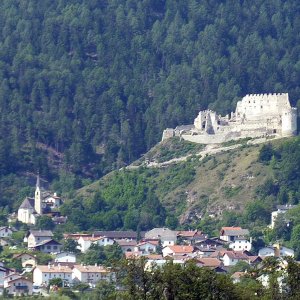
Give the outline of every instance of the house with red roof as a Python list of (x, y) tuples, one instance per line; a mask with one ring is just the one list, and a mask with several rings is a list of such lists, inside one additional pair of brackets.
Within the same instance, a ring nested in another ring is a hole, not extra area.
[(163, 257), (170, 256), (191, 256), (194, 252), (195, 251), (193, 246), (181, 245), (177, 245), (171, 246), (167, 246), (162, 249)]

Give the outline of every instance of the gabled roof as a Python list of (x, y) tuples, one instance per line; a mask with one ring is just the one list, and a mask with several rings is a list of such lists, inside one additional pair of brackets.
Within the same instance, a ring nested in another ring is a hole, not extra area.
[(133, 231), (129, 230), (131, 231), (95, 231), (94, 234), (96, 236), (100, 236), (104, 237), (104, 236), (108, 238), (115, 239), (127, 239), (125, 238), (132, 239), (137, 239), (137, 233)]
[(34, 248), (49, 244), (61, 245), (62, 244), (52, 239), (48, 239), (50, 240), (45, 240), (35, 245)]
[(14, 253), (13, 258), (20, 258), (25, 255), (29, 256), (35, 259), (36, 259), (34, 255), (27, 253), (18, 253), (20, 254), (15, 254)]
[(74, 265), (74, 269), (76, 268), (78, 270), (82, 273), (110, 273), (112, 272), (108, 269), (102, 266), (90, 265)]
[(53, 237), (53, 235), (52, 231), (48, 230), (32, 230), (29, 232), (29, 236), (31, 234), (37, 237)]
[(34, 209), (34, 198), (26, 197), (23, 201), (19, 208), (20, 209)]
[(177, 234), (177, 232), (175, 231), (173, 231), (167, 228), (155, 228), (145, 233), (145, 238), (148, 239), (159, 239), (161, 238), (168, 239), (168, 238), (176, 240)]
[(128, 246), (136, 246), (137, 244), (136, 240), (127, 240), (121, 239), (123, 240), (116, 240), (116, 243), (120, 245), (118, 246), (122, 246), (120, 247), (125, 246), (123, 247)]
[(44, 273), (72, 273), (72, 267), (65, 265), (60, 264), (56, 265), (50, 264), (52, 265), (48, 264), (50, 265), (37, 265), (36, 268), (37, 269)]
[(247, 229), (243, 229), (240, 227), (222, 227), (220, 234), (222, 236), (248, 236), (249, 234), (249, 230)]
[(197, 259), (197, 263), (201, 264), (204, 267), (218, 267), (222, 265), (222, 262), (217, 258), (205, 257), (203, 258)]
[(176, 254), (192, 253), (194, 251), (194, 247), (193, 246), (179, 245), (176, 245), (172, 246), (167, 246), (163, 249), (168, 248), (173, 252)]
[(226, 254), (230, 259), (235, 259), (248, 260), (249, 258), (248, 254), (247, 256), (243, 251), (227, 251), (223, 254), (223, 258)]
[(158, 240), (146, 240), (148, 241), (143, 241), (136, 245), (138, 246), (142, 246), (148, 244), (150, 244), (154, 246), (158, 246), (159, 242)]

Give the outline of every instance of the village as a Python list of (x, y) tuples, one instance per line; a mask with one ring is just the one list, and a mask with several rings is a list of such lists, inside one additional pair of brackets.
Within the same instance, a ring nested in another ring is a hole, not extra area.
[[(269, 257), (275, 257), (281, 261), (282, 266), (286, 265), (286, 257), (294, 257), (294, 251), (278, 243), (255, 249), (249, 230), (241, 227), (222, 227), (218, 237), (210, 237), (200, 230), (171, 230), (167, 228), (154, 228), (146, 232), (124, 231), (96, 231), (88, 233), (64, 233), (62, 240), (57, 241), (52, 230), (29, 230), (23, 238), (22, 243), (17, 245), (12, 241), (16, 229), (8, 226), (0, 227), (1, 244), (6, 251), (13, 253), (13, 262), (20, 262), (21, 268), (6, 267), (5, 261), (0, 264), (0, 290), (2, 294), (17, 296), (40, 294), (45, 296), (56, 291), (61, 287), (75, 289), (78, 284), (85, 284), (87, 289), (92, 290), (101, 281), (116, 284), (117, 276), (114, 266), (106, 264), (86, 264), (82, 258), (91, 251), (113, 247), (121, 253), (116, 259), (136, 260), (142, 258), (146, 260), (145, 268), (150, 270), (152, 266), (160, 267), (171, 261), (176, 264), (184, 264), (192, 260), (199, 268), (208, 268), (218, 273), (229, 274), (234, 284), (238, 283), (251, 267), (259, 268), (265, 259)], [(294, 206), (280, 205), (272, 214), (270, 228), (274, 225), (278, 216), (283, 215)], [(263, 286), (268, 287), (268, 278), (266, 275), (259, 278)], [(44, 255), (43, 260), (40, 255)], [(113, 248), (109, 248), (111, 252)]]

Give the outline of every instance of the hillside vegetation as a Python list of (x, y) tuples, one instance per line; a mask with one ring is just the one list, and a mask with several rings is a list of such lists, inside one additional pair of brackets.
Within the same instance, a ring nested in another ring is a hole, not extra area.
[[(275, 208), (276, 204), (299, 204), (299, 190), (300, 142), (299, 138), (277, 140), (261, 145), (243, 145), (239, 148), (222, 153), (207, 156), (200, 160), (198, 156), (192, 155), (184, 162), (169, 165), (162, 168), (146, 167), (141, 167), (131, 170), (124, 169), (112, 172), (98, 181), (78, 191), (76, 199), (67, 201), (62, 208), (62, 213), (69, 216), (69, 225), (74, 228), (87, 230), (91, 228), (120, 229), (137, 229), (144, 230), (156, 226), (166, 225), (172, 227), (207, 226), (207, 230), (211, 230), (209, 220), (215, 223), (219, 221), (232, 224), (239, 222), (248, 226), (252, 222), (259, 226), (268, 224), (270, 220), (270, 212)], [(149, 151), (158, 154), (160, 146), (165, 151), (166, 143), (162, 144), (155, 147), (155, 151)], [(168, 142), (169, 147), (174, 148), (171, 144), (179, 142), (176, 139)]]

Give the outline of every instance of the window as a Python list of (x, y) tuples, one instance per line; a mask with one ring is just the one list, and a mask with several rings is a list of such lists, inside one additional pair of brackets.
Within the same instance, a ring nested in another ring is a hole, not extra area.
[(51, 246), (48, 245), (47, 248), (49, 251), (51, 248)]
[(53, 246), (53, 250), (54, 248), (56, 251), (57, 247), (58, 246)]

